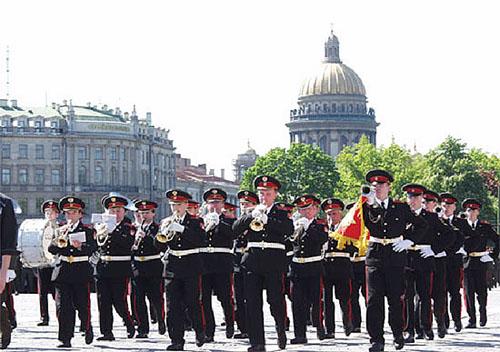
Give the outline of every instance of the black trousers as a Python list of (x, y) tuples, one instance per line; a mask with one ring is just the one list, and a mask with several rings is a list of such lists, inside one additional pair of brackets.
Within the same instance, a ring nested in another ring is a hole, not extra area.
[(447, 257), (443, 257), (441, 258), (435, 258), (436, 269), (434, 273), (432, 287), (433, 309), (435, 318), (438, 326), (442, 326), (445, 324), (446, 304), (446, 300), (447, 294), (446, 285), (447, 279), (446, 281), (447, 267), (446, 269)]
[(61, 341), (69, 340), (74, 336), (75, 324), (75, 310), (78, 311), (78, 315), (86, 332), (92, 330), (91, 321), (90, 285), (90, 282), (76, 283), (67, 283), (55, 282), (56, 295), (56, 309), (59, 325), (58, 339)]
[[(464, 276), (464, 270), (461, 265), (457, 265), (453, 262), (449, 261), (447, 263), (447, 276), (446, 274), (447, 289), (449, 300), (449, 310), (451, 315), (451, 319), (456, 323), (461, 321), (462, 299), (461, 295), (460, 290), (463, 284)], [(445, 318), (446, 321), (449, 321), (448, 313), (446, 313)]]
[(351, 296), (352, 314), (352, 324), (354, 328), (360, 328), (362, 320), (360, 302), (359, 304), (360, 292), (364, 299), (364, 303), (366, 307), (366, 280), (365, 265), (364, 261), (353, 263), (353, 270), (354, 274), (352, 282), (352, 292)]
[(127, 302), (127, 295), (129, 279), (128, 277), (123, 277), (119, 278), (97, 278), (97, 293), (99, 313), (100, 329), (101, 334), (105, 335), (112, 334), (113, 322), (113, 306), (127, 327), (133, 326), (133, 324)]
[(148, 309), (146, 303), (146, 296), (151, 303), (150, 309), (158, 313), (158, 321), (165, 322), (164, 303), (163, 297), (164, 285), (162, 276), (153, 277), (137, 276), (132, 279), (132, 286), (134, 294), (133, 301), (133, 307), (134, 315), (138, 324), (138, 333), (148, 334), (150, 330)]
[(318, 330), (324, 330), (323, 323), (323, 311), (322, 307), (323, 299), (323, 280), (321, 275), (313, 275), (315, 276), (299, 277), (292, 277), (291, 281), (292, 306), (294, 329), (295, 336), (305, 338), (307, 322), (310, 314), (310, 307), (313, 306), (313, 321), (315, 321)]
[(352, 277), (348, 272), (336, 271), (331, 271), (330, 274), (324, 275), (324, 291), (325, 313), (325, 323), (327, 332), (335, 332), (335, 307), (333, 294), (335, 291), (335, 296), (339, 303), (342, 314), (342, 318), (344, 329), (352, 327), (352, 307), (351, 303), (352, 287)]
[(285, 306), (285, 278), (283, 273), (279, 272), (258, 273), (248, 272), (245, 277), (245, 283), (247, 307), (248, 319), (248, 330), (251, 346), (265, 345), (263, 310), (263, 289), (266, 288), (267, 301), (270, 306), (271, 314), (274, 318), (277, 331), (285, 331), (285, 323), (286, 319)]
[(405, 326), (404, 330), (409, 333), (414, 335), (416, 330), (418, 332), (431, 330), (432, 326), (432, 312), (431, 303), (433, 272), (427, 271), (421, 271), (410, 269), (406, 269), (405, 309)]
[(211, 273), (209, 274), (204, 274), (202, 281), (202, 298), (204, 313), (206, 321), (205, 334), (209, 337), (213, 337), (215, 332), (215, 320), (212, 305), (212, 296), (214, 292), (221, 305), (224, 313), (226, 326), (230, 326), (234, 325), (234, 309), (233, 286), (233, 277), (232, 273)]
[(464, 269), (464, 287), (466, 306), (467, 312), (469, 316), (469, 322), (476, 324), (476, 307), (475, 303), (476, 295), (479, 306), (480, 320), (486, 322), (487, 288), (486, 274), (487, 268), (486, 262), (478, 268), (472, 269)]
[(184, 344), (185, 307), (187, 307), (190, 316), (193, 323), (193, 327), (197, 335), (203, 334), (205, 327), (205, 320), (202, 305), (201, 294), (202, 296), (202, 280), (201, 275), (181, 278), (168, 278), (165, 282), (166, 304), (166, 312), (168, 332), (171, 342), (175, 344)]
[(243, 272), (234, 272), (234, 288), (236, 308), (235, 311), (235, 320), (237, 324), (238, 328), (241, 333), (247, 333), (247, 311), (245, 293), (245, 283), (244, 276), (245, 276)]
[(48, 297), (50, 293), (54, 299), (55, 289), (54, 284), (51, 280), (53, 269), (52, 267), (47, 267), (43, 268), (37, 268), (37, 282), (39, 299), (40, 315), (40, 320), (44, 322), (49, 322)]
[(389, 309), (389, 324), (395, 337), (401, 336), (403, 331), (403, 307), (405, 283), (404, 276), (404, 266), (366, 266), (367, 276), (367, 288), (368, 292), (366, 321), (371, 343), (376, 342), (384, 343), (385, 341), (383, 336), (384, 332), (385, 310), (385, 302), (384, 298), (387, 297)]

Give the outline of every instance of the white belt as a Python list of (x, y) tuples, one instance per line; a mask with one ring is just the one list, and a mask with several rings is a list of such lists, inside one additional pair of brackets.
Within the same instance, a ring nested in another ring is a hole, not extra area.
[(401, 236), (394, 238), (383, 238), (371, 237), (369, 238), (369, 242), (378, 243), (383, 245), (384, 246), (388, 245), (389, 244), (395, 243), (401, 240), (403, 240), (403, 237)]
[(106, 256), (102, 256), (99, 258), (103, 261), (129, 261), (131, 260), (131, 256), (114, 256), (104, 255)]
[(413, 245), (408, 248), (410, 250), (416, 251), (419, 250), (426, 248), (430, 248), (432, 246), (430, 245), (422, 245), (416, 244), (418, 245)]
[(231, 254), (233, 253), (232, 249), (221, 247), (201, 247), (203, 248), (199, 248), (199, 252), (202, 253), (226, 253)]
[(316, 262), (320, 261), (324, 258), (321, 256), (315, 256), (311, 257), (293, 257), (292, 260), (293, 262), (301, 264), (305, 263)]
[(260, 248), (264, 250), (265, 249), (278, 249), (285, 250), (286, 248), (284, 244), (271, 242), (248, 242), (247, 247), (248, 248)]
[(180, 257), (189, 255), (193, 254), (197, 254), (200, 252), (199, 248), (195, 248), (197, 249), (179, 250), (172, 250), (168, 251), (168, 254), (171, 254), (177, 257)]
[(350, 261), (355, 262), (360, 262), (365, 261), (366, 257), (364, 256), (356, 256), (350, 259), (352, 260)]
[(291, 251), (286, 252), (286, 256), (293, 256), (294, 252), (293, 250)]
[(89, 257), (87, 256), (60, 256), (60, 259), (63, 261), (70, 263), (70, 264), (74, 262), (83, 262), (87, 261), (88, 263)]
[(488, 255), (489, 253), (488, 251), (485, 251), (481, 252), (472, 252), (468, 253), (468, 256), (473, 257), (481, 257), (485, 255)]
[(447, 255), (445, 251), (443, 251), (435, 255), (435, 258), (439, 258), (446, 257)]
[(161, 257), (161, 255), (159, 254), (154, 254), (156, 255), (142, 256), (134, 256), (134, 260), (141, 262), (149, 261), (151, 260), (160, 259)]
[(340, 257), (349, 258), (350, 257), (350, 253), (340, 252), (328, 252), (323, 256), (326, 258), (336, 257)]

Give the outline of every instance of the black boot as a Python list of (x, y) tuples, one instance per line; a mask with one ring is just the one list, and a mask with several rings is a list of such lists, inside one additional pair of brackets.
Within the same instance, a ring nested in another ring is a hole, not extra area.
[(182, 351), (184, 350), (183, 346), (185, 346), (181, 343), (173, 343), (167, 347), (166, 350), (171, 351)]
[(462, 329), (462, 324), (460, 320), (458, 321), (456, 321), (455, 324), (455, 330), (456, 332), (460, 332)]
[(396, 350), (400, 350), (404, 347), (404, 343), (405, 343), (404, 339), (402, 335), (395, 337), (393, 343)]
[(166, 325), (164, 321), (160, 320), (158, 322), (158, 332), (160, 335), (164, 335), (166, 332)]
[(233, 337), (234, 333), (234, 325), (232, 324), (227, 324), (226, 327), (226, 338), (230, 339), (231, 338)]
[(428, 330), (424, 330), (424, 334), (426, 339), (429, 340), (433, 340), (434, 338), (434, 334), (432, 329)]
[(85, 334), (85, 343), (88, 345), (92, 343), (94, 338), (94, 336), (92, 328), (90, 328)]
[(135, 326), (133, 324), (126, 326), (127, 330), (127, 338), (133, 338), (135, 334), (136, 330), (135, 331)]
[(279, 331), (277, 332), (278, 336), (278, 345), (280, 349), (284, 349), (286, 348), (287, 340), (286, 334), (284, 330), (283, 331)]
[(111, 333), (107, 334), (104, 334), (104, 335), (97, 338), (96, 340), (99, 341), (114, 341), (115, 339), (114, 335)]
[(71, 345), (70, 340), (63, 340), (61, 344), (56, 347), (60, 348), (71, 348)]
[(41, 320), (38, 324), (37, 322), (37, 326), (47, 326), (49, 325), (49, 321), (47, 320)]
[(305, 337), (296, 337), (292, 339), (291, 339), (290, 343), (293, 345), (298, 344), (307, 344), (307, 338)]
[(445, 325), (443, 324), (445, 323), (440, 323), (442, 324), (438, 324), (438, 337), (440, 338), (444, 338), (446, 336), (447, 330)]
[(196, 335), (196, 343), (197, 347), (202, 347), (205, 342), (207, 342), (206, 337), (204, 332), (197, 332)]
[(265, 345), (255, 345), (250, 347), (246, 350), (249, 352), (265, 352), (266, 350)]
[(383, 352), (384, 350), (384, 343), (378, 342), (374, 342), (373, 344), (372, 342), (370, 349), (369, 347), (369, 352)]
[(240, 333), (238, 333), (233, 336), (236, 339), (245, 339), (249, 337), (248, 333), (242, 332)]
[(404, 342), (409, 344), (411, 343), (415, 343), (415, 337), (413, 333), (408, 333), (406, 337), (404, 338)]

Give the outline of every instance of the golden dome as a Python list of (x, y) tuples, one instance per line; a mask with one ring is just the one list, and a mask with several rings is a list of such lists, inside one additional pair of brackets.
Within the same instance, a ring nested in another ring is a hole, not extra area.
[(308, 79), (304, 82), (300, 91), (299, 98), (317, 95), (359, 95), (366, 96), (365, 88), (359, 76), (350, 68), (344, 64), (337, 62), (324, 62), (319, 73), (315, 76)]

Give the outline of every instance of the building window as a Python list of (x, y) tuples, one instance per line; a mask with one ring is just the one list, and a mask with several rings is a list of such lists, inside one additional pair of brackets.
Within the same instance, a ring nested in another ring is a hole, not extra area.
[(1, 122), (2, 127), (9, 127), (9, 120), (7, 119), (2, 119), (2, 124)]
[(95, 169), (94, 179), (94, 183), (98, 185), (102, 185), (103, 183), (103, 168), (100, 166), (96, 166)]
[(78, 181), (79, 185), (84, 185), (88, 184), (87, 181), (87, 171), (85, 167), (84, 166), (80, 166), (78, 174)]
[(34, 122), (35, 128), (40, 129), (42, 126), (42, 122), (38, 120)]
[(60, 185), (61, 183), (60, 170), (58, 169), (53, 169), (51, 173), (51, 179), (52, 185)]
[(44, 202), (44, 198), (36, 198), (36, 209), (41, 209), (41, 206)]
[(21, 127), (25, 127), (25, 121), (23, 120), (18, 120), (17, 122), (17, 126), (23, 128)]
[(1, 180), (2, 178), (2, 185), (10, 185), (11, 183), (11, 170), (6, 168), (4, 169), (2, 169)]
[(78, 150), (78, 159), (81, 160), (86, 160), (87, 158), (87, 147), (79, 147)]
[(55, 128), (54, 129), (58, 128), (58, 121), (51, 121), (51, 128)]
[(18, 204), (21, 209), (23, 213), (28, 213), (28, 200), (24, 198), (25, 199), (18, 199)]
[(20, 144), (19, 147), (19, 159), (27, 159), (28, 157), (28, 145), (24, 144)]
[(43, 185), (44, 183), (44, 169), (39, 169), (38, 167), (35, 171), (35, 184), (38, 185)]
[(123, 169), (122, 185), (127, 186), (128, 184), (128, 170), (125, 166)]
[(112, 147), (110, 150), (110, 159), (113, 160), (117, 160), (117, 151), (116, 147)]
[(103, 149), (101, 147), (97, 147), (95, 150), (95, 160), (103, 160)]
[(60, 145), (53, 145), (52, 148), (52, 159), (55, 160), (59, 160), (61, 157), (61, 150)]
[(10, 159), (11, 149), (11, 148), (10, 144), (2, 144), (1, 155), (2, 159)]
[(126, 161), (126, 152), (125, 148), (121, 148), (123, 149), (120, 149), (121, 159), (122, 161)]
[(24, 185), (26, 185), (28, 182), (28, 171), (26, 168), (22, 168), (18, 170), (18, 180), (19, 184)]
[(36, 145), (36, 154), (35, 152), (36, 159), (44, 159), (44, 145)]
[(115, 167), (112, 167), (111, 170), (111, 179), (110, 181), (111, 185), (116, 186), (118, 183), (118, 178), (117, 171)]

